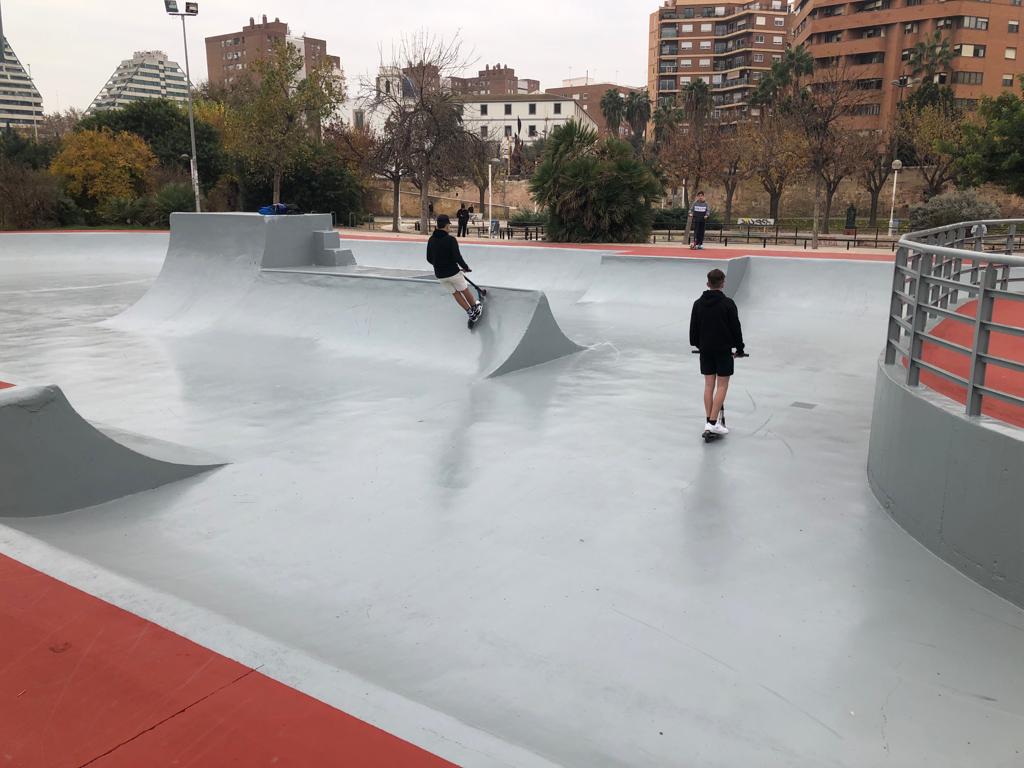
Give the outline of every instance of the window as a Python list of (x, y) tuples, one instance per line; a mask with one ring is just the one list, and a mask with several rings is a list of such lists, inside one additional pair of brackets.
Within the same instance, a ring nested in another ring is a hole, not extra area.
[(505, 104), (504, 107), (504, 114), (507, 115), (511, 115), (512, 113), (512, 105), (510, 104)]
[(693, 45), (693, 41), (682, 41), (681, 46), (681, 48), (687, 50), (692, 49)]
[(702, 67), (710, 67), (711, 65), (711, 60), (706, 58), (701, 58), (703, 59), (699, 59), (699, 66)]
[(528, 105), (528, 114), (532, 115), (536, 115), (537, 111), (537, 105), (534, 103), (532, 103)]
[(1002, 74), (1002, 87), (1007, 88), (1012, 88), (1014, 84), (1014, 78), (1012, 74)]
[(504, 126), (504, 133), (505, 137), (511, 137), (512, 135), (512, 127), (511, 125), (508, 125)]
[(680, 61), (680, 65), (685, 68), (693, 67), (692, 66), (692, 60), (690, 59), (683, 59)]
[(773, 36), (772, 40), (774, 45), (782, 45), (785, 39), (781, 36)]
[[(959, 109), (967, 111), (974, 111), (977, 107), (978, 101), (977, 99), (955, 98), (954, 101), (954, 106)], [(978, 0), (983, 1), (985, 0)]]
[(765, 36), (762, 34), (758, 34), (754, 36), (754, 43), (757, 44), (763, 44), (765, 41)]
[(1020, 23), (1018, 20), (1012, 20), (1008, 22), (1008, 32), (1014, 34), (1019, 33)]
[(912, 22), (904, 24), (904, 34), (917, 34), (919, 31), (919, 22)]
[(700, 32), (713, 32), (713, 23), (702, 23), (700, 26)]
[(687, 33), (692, 33), (694, 29), (694, 28), (693, 24), (683, 24), (682, 27), (682, 32)]
[(764, 60), (764, 54), (758, 53), (754, 53), (753, 56), (753, 61), (756, 63), (762, 63)]
[(912, 49), (903, 49), (901, 53), (901, 61), (906, 62), (910, 60), (912, 53)]
[(766, 17), (762, 16), (757, 16), (755, 21), (756, 25), (761, 26), (765, 26), (766, 24)]
[(727, 11), (726, 7), (722, 6), (716, 6), (715, 9), (715, 16), (725, 16)]
[(981, 58), (985, 58), (986, 46), (973, 44), (958, 44), (953, 47), (954, 55), (959, 56)]
[(701, 50), (710, 50), (712, 46), (711, 41), (700, 41), (699, 46)]
[(774, 17), (774, 26), (780, 28), (785, 26), (785, 18), (781, 17)]
[(680, 77), (680, 83), (683, 84), (687, 84), (691, 83), (692, 79), (690, 76), (682, 76), (684, 77)]
[(953, 26), (953, 18), (949, 17), (945, 18), (937, 19), (936, 25), (936, 29), (951, 29)]
[(922, 1), (923, 0), (906, 0), (906, 6), (909, 7), (921, 5)]
[(880, 115), (880, 104), (862, 104), (856, 106), (853, 111), (854, 114), (861, 116), (876, 115)]
[(553, 113), (557, 115), (563, 114), (562, 113), (562, 104), (560, 103), (554, 103), (553, 106)]
[(489, 132), (488, 126), (480, 126), (480, 137), (484, 139), (488, 139), (488, 130)]
[(775, 54), (777, 55), (772, 55), (772, 61), (775, 62), (780, 62), (782, 61), (782, 57), (783, 56)]
[(536, 125), (528, 125), (528, 137), (537, 137), (538, 133)]
[(1004, 52), (1004, 58), (1008, 60), (1016, 60), (1017, 56), (1017, 49), (1014, 47), (1007, 47)]
[(965, 29), (969, 29), (988, 30), (988, 17), (965, 16), (961, 18), (959, 27)]
[(953, 73), (953, 78), (952, 80), (954, 84), (969, 85), (980, 85), (983, 81), (983, 72), (977, 72), (959, 71)]
[(488, 114), (488, 105), (486, 104), (481, 104), (480, 107), (480, 115), (483, 116), (487, 116)]

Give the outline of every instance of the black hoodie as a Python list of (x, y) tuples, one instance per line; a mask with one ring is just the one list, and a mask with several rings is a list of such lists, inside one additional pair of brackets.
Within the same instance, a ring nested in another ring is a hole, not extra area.
[(439, 279), (455, 276), (460, 270), (469, 271), (469, 268), (461, 257), (457, 239), (449, 235), (446, 231), (438, 229), (434, 231), (428, 240), (426, 260), (433, 265), (435, 276)]
[(690, 325), (690, 344), (703, 352), (723, 352), (735, 349), (737, 353), (742, 353), (744, 348), (741, 327), (735, 302), (724, 294), (721, 290), (706, 290), (693, 306)]

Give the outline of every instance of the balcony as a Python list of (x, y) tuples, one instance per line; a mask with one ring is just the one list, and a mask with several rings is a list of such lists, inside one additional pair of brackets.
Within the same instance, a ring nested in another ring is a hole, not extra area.
[(678, 46), (674, 45), (662, 45), (659, 50), (659, 55), (662, 57), (673, 57), (679, 55), (679, 51)]
[(891, 0), (867, 0), (867, 2), (863, 2), (854, 6), (854, 13), (865, 13), (886, 10), (891, 7)]
[(730, 41), (726, 43), (716, 43), (713, 50), (715, 54), (721, 54), (748, 48), (752, 46), (752, 38), (747, 37)]

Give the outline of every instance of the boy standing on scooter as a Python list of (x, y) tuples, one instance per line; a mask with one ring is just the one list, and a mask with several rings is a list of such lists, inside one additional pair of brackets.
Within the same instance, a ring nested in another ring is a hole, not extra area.
[(704, 402), (706, 417), (703, 432), (718, 435), (729, 434), (721, 418), (731, 377), (734, 372), (734, 357), (744, 357), (744, 345), (737, 307), (734, 301), (724, 294), (725, 274), (717, 268), (707, 273), (707, 289), (693, 305), (690, 326), (690, 344), (698, 349), (700, 354), (700, 369), (705, 378)]
[(706, 222), (709, 212), (709, 206), (705, 199), (705, 195), (703, 191), (698, 191), (694, 202), (691, 208), (691, 213), (693, 228), (693, 240), (691, 246), (694, 249), (703, 249)]
[(462, 258), (457, 239), (449, 234), (450, 218), (444, 214), (437, 216), (435, 233), (428, 239), (426, 260), (433, 266), (435, 275), (445, 290), (450, 293), (458, 304), (465, 310), (470, 321), (477, 321), (483, 312), (482, 304), (473, 297), (466, 279), (463, 273), (472, 271)]

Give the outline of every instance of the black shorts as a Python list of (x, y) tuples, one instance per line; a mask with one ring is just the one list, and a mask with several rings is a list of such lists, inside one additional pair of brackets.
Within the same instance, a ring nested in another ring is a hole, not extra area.
[(734, 359), (731, 350), (720, 350), (707, 352), (701, 351), (699, 356), (700, 360), (700, 370), (702, 375), (732, 376), (734, 372)]

